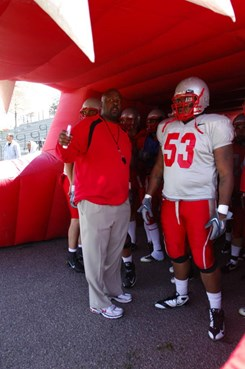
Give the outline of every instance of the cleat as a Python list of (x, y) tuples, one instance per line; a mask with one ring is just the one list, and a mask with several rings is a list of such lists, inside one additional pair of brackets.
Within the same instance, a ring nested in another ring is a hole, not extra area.
[(236, 261), (237, 262), (232, 261), (232, 258), (226, 265), (221, 268), (222, 273), (229, 273), (234, 270), (238, 267), (238, 262)]
[(221, 339), (224, 337), (225, 333), (224, 317), (224, 313), (223, 309), (209, 309), (210, 319), (210, 325), (208, 333), (209, 337), (214, 341), (216, 341)]
[(143, 257), (140, 258), (141, 263), (142, 262), (146, 262), (148, 263), (154, 261), (159, 262), (164, 260), (164, 257), (162, 253), (162, 257), (158, 259), (156, 259), (156, 258), (151, 255), (153, 254), (148, 254), (150, 255), (147, 255)]
[(90, 311), (93, 313), (98, 314), (100, 314), (106, 318), (111, 319), (117, 319), (123, 316), (123, 309), (112, 304), (109, 307), (102, 309), (90, 307)]
[(167, 299), (160, 300), (155, 303), (155, 307), (161, 309), (166, 309), (178, 307), (182, 306), (188, 302), (189, 300), (189, 296), (187, 295), (179, 295), (177, 292), (174, 296), (166, 298)]
[(169, 268), (169, 272), (172, 273), (174, 273), (174, 269), (173, 266), (170, 266)]

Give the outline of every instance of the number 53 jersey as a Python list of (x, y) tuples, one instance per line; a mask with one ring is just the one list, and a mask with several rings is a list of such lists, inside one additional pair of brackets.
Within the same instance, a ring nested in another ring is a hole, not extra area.
[(166, 119), (159, 124), (157, 131), (157, 137), (162, 149), (163, 157), (163, 178), (164, 182), (163, 187), (163, 196), (172, 201), (183, 200), (213, 199), (216, 198), (217, 180), (217, 173), (214, 156), (214, 150), (233, 143), (234, 131), (231, 121), (228, 117), (216, 114), (202, 114), (185, 124), (181, 121)]

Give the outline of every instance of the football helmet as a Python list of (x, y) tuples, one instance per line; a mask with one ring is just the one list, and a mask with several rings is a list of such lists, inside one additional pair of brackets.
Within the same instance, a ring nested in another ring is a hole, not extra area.
[(208, 105), (209, 107), (209, 89), (204, 81), (197, 77), (191, 77), (181, 81), (176, 87), (174, 95), (172, 99), (173, 105), (172, 103), (172, 108), (174, 116), (179, 120), (186, 121), (203, 112)]
[(165, 115), (163, 111), (159, 109), (154, 109), (150, 111), (146, 119), (146, 129), (148, 133), (155, 133), (157, 129), (158, 124), (165, 118)]
[(99, 113), (101, 105), (101, 104), (100, 100), (92, 97), (85, 100), (80, 111), (80, 114), (82, 118), (89, 116), (93, 116)]
[(140, 123), (140, 116), (138, 111), (134, 108), (127, 108), (122, 111), (120, 119), (120, 123), (122, 128), (125, 132), (130, 132), (128, 131), (136, 130), (136, 132), (138, 128)]

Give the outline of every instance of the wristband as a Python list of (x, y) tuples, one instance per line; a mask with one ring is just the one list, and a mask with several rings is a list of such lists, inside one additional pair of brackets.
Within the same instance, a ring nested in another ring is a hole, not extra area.
[(225, 215), (229, 214), (228, 213), (229, 207), (228, 205), (219, 205), (217, 210), (218, 212), (219, 213)]
[(152, 198), (152, 196), (148, 194), (145, 194), (145, 198)]

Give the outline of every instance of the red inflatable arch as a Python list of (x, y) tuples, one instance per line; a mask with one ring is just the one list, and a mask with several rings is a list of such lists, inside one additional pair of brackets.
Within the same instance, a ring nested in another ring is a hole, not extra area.
[[(63, 170), (63, 164), (55, 155), (55, 146), (59, 132), (69, 123), (74, 124), (79, 120), (79, 110), (83, 101), (90, 96), (98, 97), (108, 88), (114, 87), (119, 89), (125, 99), (125, 105), (133, 105), (139, 108), (143, 116), (152, 108), (158, 107), (170, 112), (171, 98), (176, 85), (181, 79), (194, 75), (204, 79), (211, 91), (211, 110), (218, 112), (226, 112), (234, 116), (240, 111), (245, 97), (245, 76), (244, 72), (245, 52), (244, 48), (245, 30), (245, 20), (244, 3), (240, 0), (232, 0), (232, 5), (223, 9), (224, 2), (212, 0), (212, 4), (218, 3), (218, 8), (214, 11), (186, 0), (155, 0), (151, 1), (133, 0), (123, 0), (116, 2), (112, 0), (89, 0), (89, 14), (81, 8), (87, 1), (76, 2), (68, 10), (74, 14), (74, 22), (56, 18), (45, 9), (48, 1), (36, 0), (25, 1), (19, 0), (2, 0), (0, 6), (0, 97), (6, 110), (9, 102), (6, 98), (9, 94), (4, 88), (13, 86), (16, 81), (39, 82), (58, 89), (62, 92), (58, 110), (50, 128), (42, 153), (32, 159), (26, 158), (9, 162), (0, 162), (0, 246), (8, 246), (66, 236), (69, 222), (69, 215), (59, 178)], [(73, 26), (75, 20), (80, 28), (78, 34)], [(81, 29), (84, 24), (91, 24), (91, 29)], [(90, 22), (81, 22), (84, 16), (89, 17)], [(65, 15), (63, 11), (57, 11), (56, 15)]]

